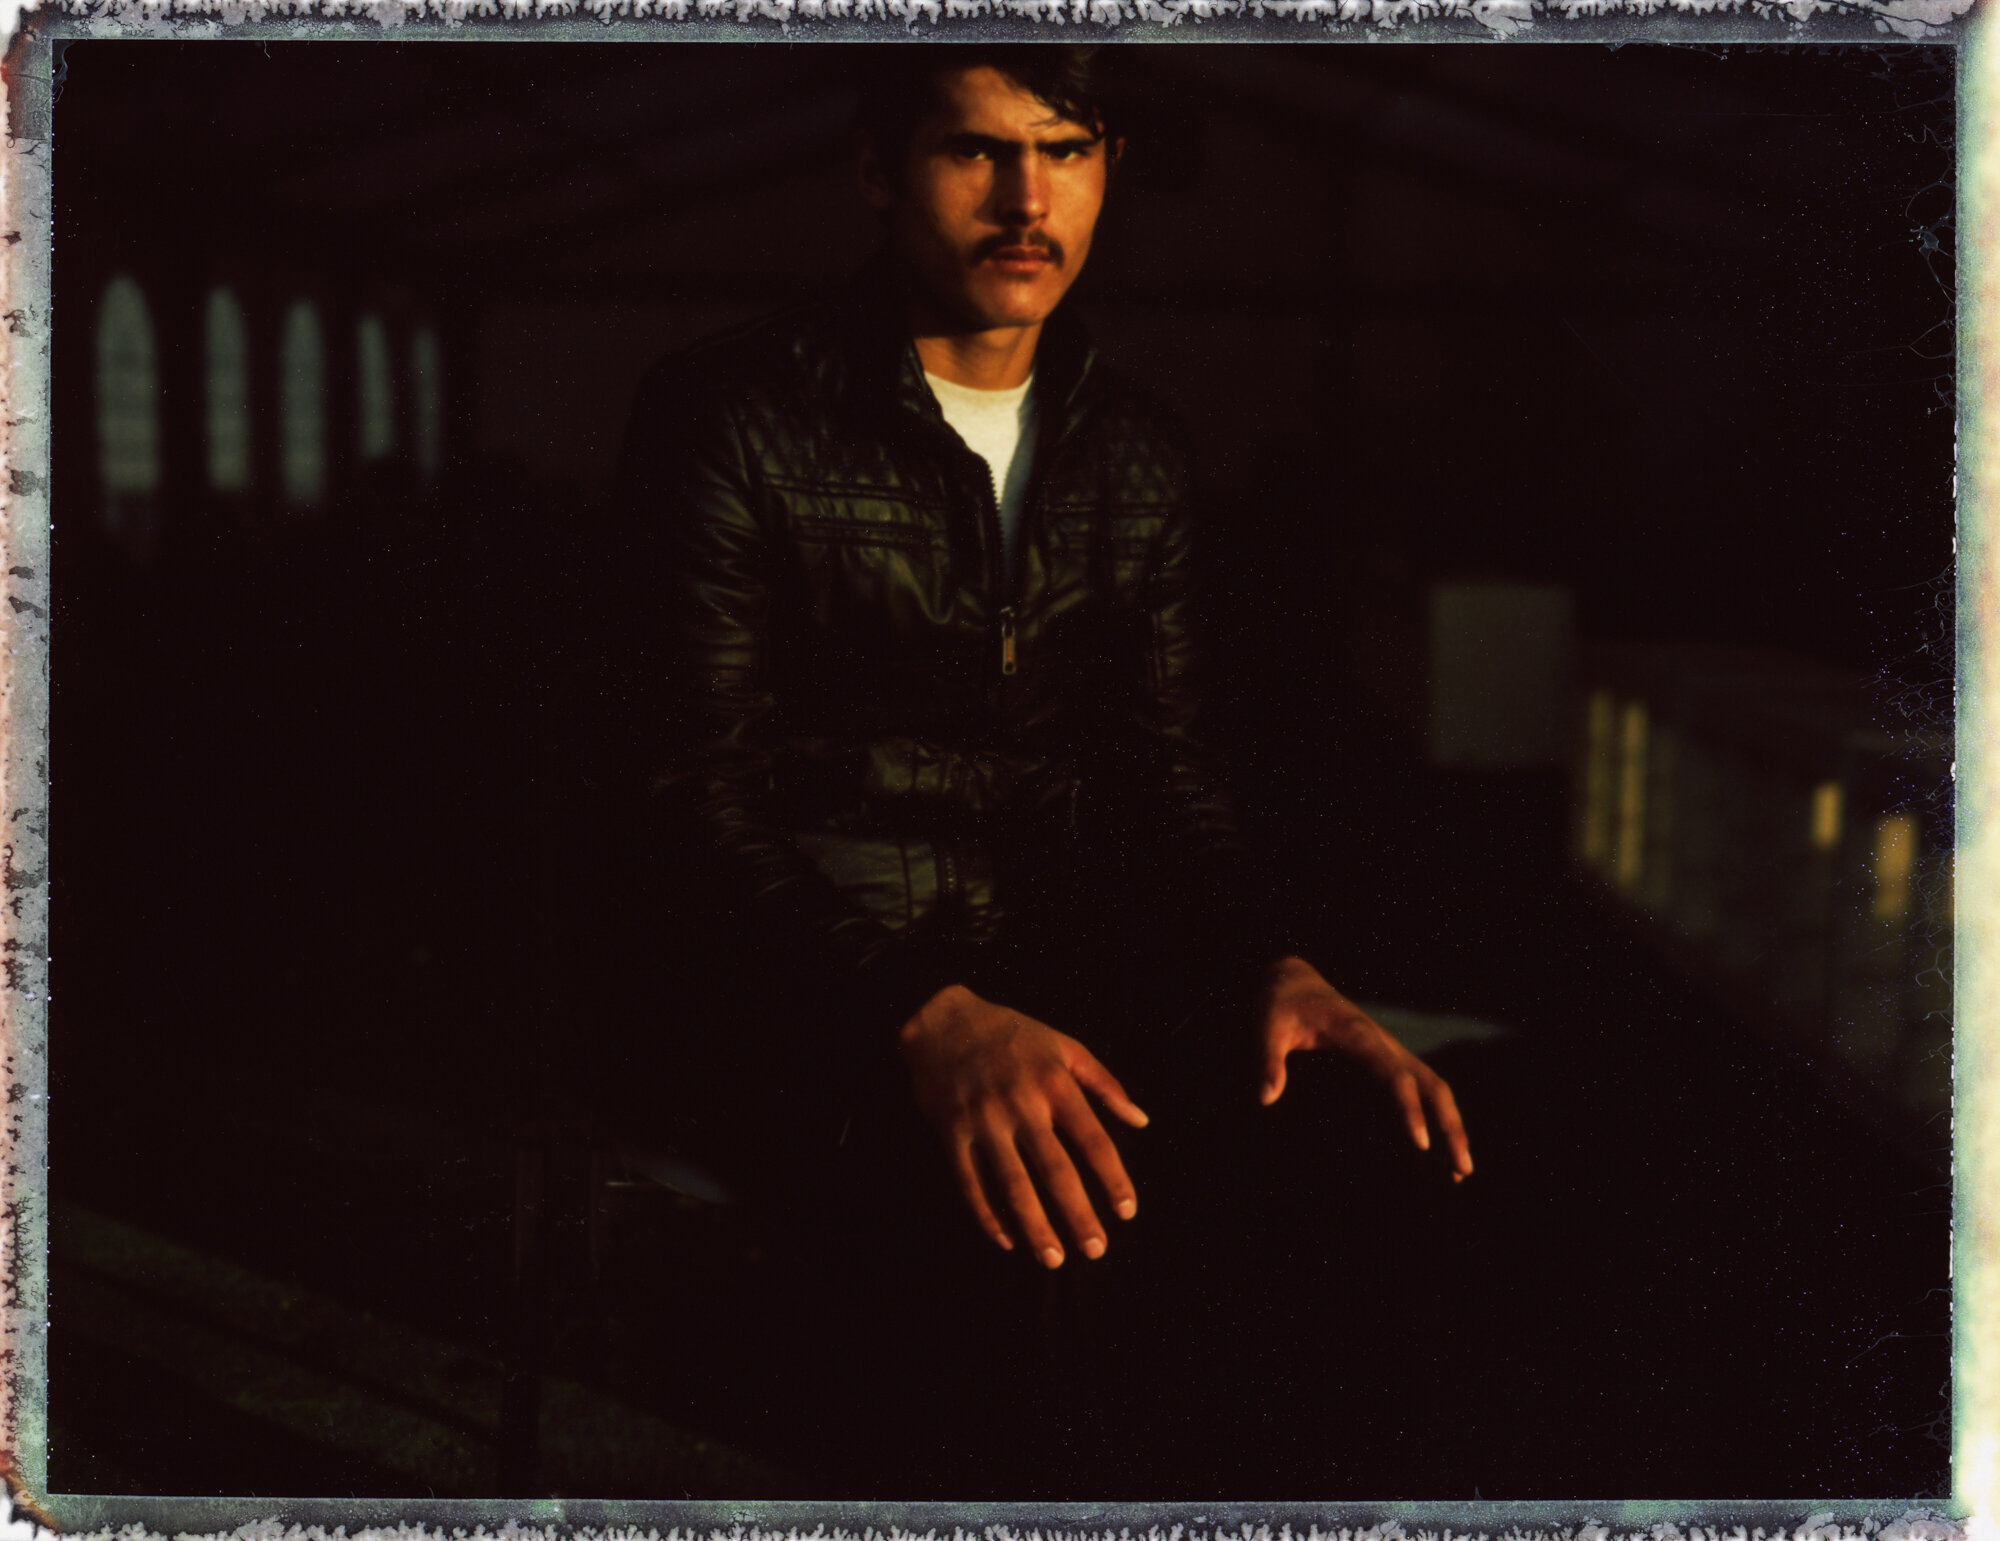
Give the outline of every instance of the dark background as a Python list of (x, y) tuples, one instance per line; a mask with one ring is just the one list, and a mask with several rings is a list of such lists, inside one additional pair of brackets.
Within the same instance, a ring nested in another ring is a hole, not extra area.
[[(389, 1362), (415, 1363), (406, 1331), (486, 1377), (506, 1338), (522, 1064), (564, 1060), (590, 1031), (581, 979), (624, 859), (591, 642), (616, 634), (589, 605), (605, 494), (632, 387), (661, 352), (837, 281), (874, 241), (846, 172), (847, 47), (487, 42), (78, 42), (61, 48), (55, 118), (56, 498), (52, 1191), (57, 1221), (50, 1470), (58, 1491), (447, 1491), (490, 1480), (388, 1453), (409, 1445), (295, 1412), (375, 1384), (345, 1327), (301, 1341), (234, 1324), (243, 1367), (199, 1333), (246, 1274), (379, 1323)], [(1946, 1135), (1893, 1140), (1828, 1095), (1806, 1050), (1768, 1038), (1635, 942), (1565, 869), (1561, 774), (1436, 772), (1403, 714), (1354, 684), (1378, 601), (1457, 574), (1565, 584), (1584, 640), (1764, 644), (1857, 672), (1879, 696), (1941, 726), (1950, 682), (1952, 54), (1942, 47), (1332, 46), (1120, 46), (1131, 138), (1078, 299), (1106, 354), (1172, 400), (1194, 435), (1211, 506), (1215, 731), (1234, 746), (1245, 809), (1324, 938), (1324, 969), (1356, 997), (1508, 1024), (1505, 1046), (1451, 1050), (1491, 1194), (1457, 1267), (1478, 1282), (1437, 1351), (1438, 1394), (1460, 1408), (1433, 1464), (1436, 1496), (1945, 1491)], [(687, 1432), (672, 1454), (588, 1481), (663, 1495), (806, 1482), (826, 1432), (720, 1383), (691, 1342), (732, 1345), (775, 1242), (666, 1204), (631, 1221), (629, 1257), (705, 1275), (605, 1349), (557, 1294), (551, 1361), (575, 1383)], [(142, 285), (157, 337), (164, 481), (143, 525), (108, 529), (94, 462), (91, 313), (117, 273)], [(364, 309), (386, 318), (398, 359), (418, 324), (443, 337), (448, 456), (440, 477), (355, 457), (353, 326)], [(299, 296), (317, 303), (328, 340), (331, 499), (300, 513), (278, 495), (275, 357), (280, 317)], [(256, 472), (248, 494), (211, 493), (202, 479), (202, 305), (224, 282), (250, 316)], [(491, 1445), (490, 1407), (429, 1389), (470, 1448)], [(886, 1454), (850, 1470), (862, 1496), (920, 1481)], [(126, 1252), (86, 1243), (65, 1212), (132, 1228)]]

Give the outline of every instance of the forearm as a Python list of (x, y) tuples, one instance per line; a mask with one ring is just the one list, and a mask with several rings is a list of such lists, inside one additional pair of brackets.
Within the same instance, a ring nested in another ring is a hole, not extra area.
[(635, 688), (645, 694), (649, 741), (644, 752), (660, 839), (657, 858), (703, 907), (725, 913), (754, 967), (786, 975), (869, 1042), (888, 1045), (898, 1025), (945, 980), (831, 882), (797, 845), (793, 819), (772, 786), (782, 745), (780, 643), (773, 631), (782, 568), (763, 522), (757, 474), (737, 423), (695, 372), (669, 368), (652, 376), (642, 390), (620, 468), (620, 500), (630, 533), (634, 614), (643, 640), (631, 665)]
[(747, 966), (792, 980), (800, 994), (825, 1008), (831, 1029), (854, 1037), (857, 1053), (887, 1052), (898, 1027), (933, 994), (955, 981), (959, 968), (935, 949), (891, 931), (835, 885), (798, 848), (768, 792), (754, 787), (708, 787), (698, 800), (670, 784), (662, 789), (668, 819), (679, 834), (663, 844), (662, 859), (675, 864), (703, 907), (726, 914)]

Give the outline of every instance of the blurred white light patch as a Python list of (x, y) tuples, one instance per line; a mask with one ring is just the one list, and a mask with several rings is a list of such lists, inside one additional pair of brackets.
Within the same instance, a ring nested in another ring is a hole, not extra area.
[(1514, 1030), (1504, 1025), (1461, 1014), (1419, 1011), (1392, 1005), (1357, 1003), (1365, 1013), (1394, 1036), (1412, 1053), (1422, 1057), (1455, 1043), (1487, 1041), (1511, 1036)]
[(356, 352), (358, 400), (358, 452), (363, 463), (385, 459), (395, 448), (395, 398), (392, 363), (387, 328), (380, 317), (370, 312), (361, 317), (357, 327)]
[(251, 483), (251, 446), (248, 330), (241, 304), (229, 289), (218, 287), (209, 292), (205, 326), (207, 471), (211, 488), (231, 492), (245, 490)]
[(326, 457), (324, 351), (318, 313), (308, 301), (295, 301), (286, 315), (281, 342), (281, 478), (286, 501), (299, 508), (315, 507), (325, 499), (328, 477)]
[(1487, 579), (1442, 581), (1432, 587), (1429, 602), (1429, 757), (1434, 765), (1485, 768), (1556, 766), (1564, 757), (1574, 602), (1570, 590), (1553, 584)]
[(114, 496), (151, 494), (158, 489), (161, 477), (158, 384), (154, 332), (142, 290), (132, 277), (119, 274), (108, 283), (100, 301), (96, 333), (97, 424), (100, 476), (105, 492)]

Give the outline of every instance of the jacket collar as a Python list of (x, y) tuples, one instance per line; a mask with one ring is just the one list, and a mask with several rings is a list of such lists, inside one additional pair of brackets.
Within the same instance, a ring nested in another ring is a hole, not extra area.
[[(942, 414), (924, 376), (923, 366), (905, 320), (904, 297), (908, 280), (888, 255), (874, 259), (832, 298), (828, 309), (844, 366), (839, 371), (840, 387), (852, 393), (863, 408), (905, 421), (915, 418), (942, 422)], [(1066, 436), (1088, 410), (1101, 373), (1089, 334), (1066, 299), (1044, 324), (1035, 359), (1036, 394), (1045, 430), (1054, 429), (1056, 437)]]

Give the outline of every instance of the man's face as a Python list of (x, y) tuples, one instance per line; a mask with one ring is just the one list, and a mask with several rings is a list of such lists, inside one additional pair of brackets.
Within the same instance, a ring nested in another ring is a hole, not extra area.
[(916, 126), (899, 182), (876, 160), (863, 161), (863, 186), (870, 205), (887, 217), (892, 245), (918, 278), (948, 328), (977, 332), (1038, 325), (1052, 312), (1082, 269), (1105, 193), (1107, 146), (1090, 128), (1056, 116), (1052, 109), (993, 68), (980, 67), (952, 72), (939, 82), (940, 109)]

